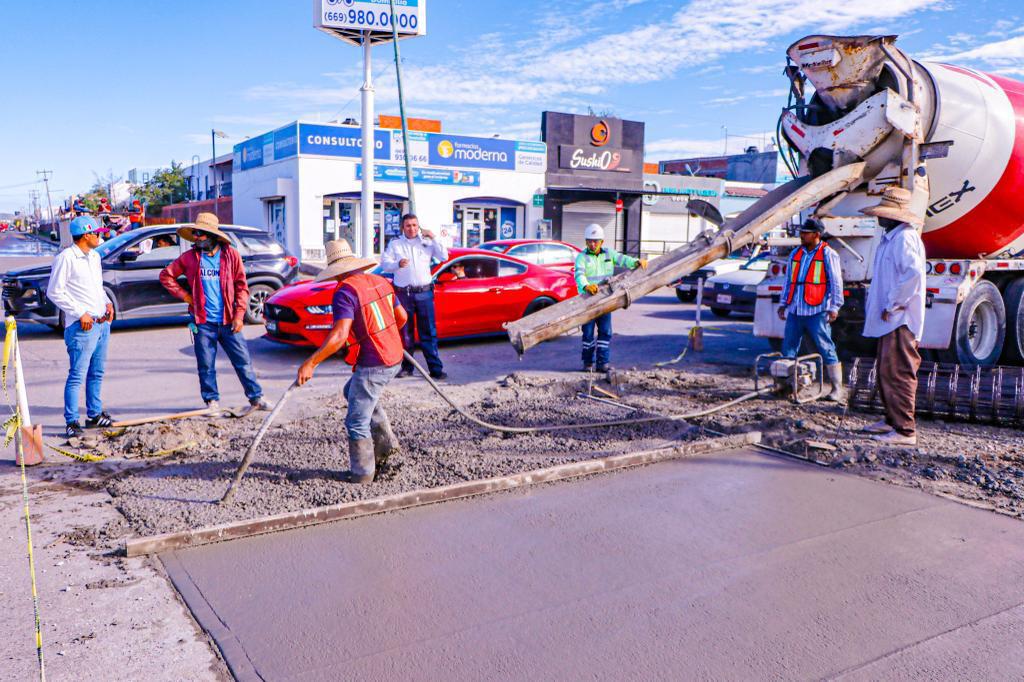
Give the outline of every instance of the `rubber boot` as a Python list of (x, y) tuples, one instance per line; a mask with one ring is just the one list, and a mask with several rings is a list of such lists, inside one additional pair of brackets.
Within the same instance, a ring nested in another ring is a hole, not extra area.
[(824, 399), (842, 404), (846, 402), (846, 392), (843, 386), (843, 373), (841, 363), (826, 366), (829, 383), (831, 384), (831, 391)]
[(375, 474), (375, 466), (372, 439), (349, 439), (350, 470), (345, 477), (348, 482), (364, 484), (372, 482)]
[(379, 471), (385, 467), (390, 456), (399, 450), (399, 442), (392, 429), (389, 418), (385, 410), (378, 405), (371, 416), (371, 434), (373, 442), (376, 467)]

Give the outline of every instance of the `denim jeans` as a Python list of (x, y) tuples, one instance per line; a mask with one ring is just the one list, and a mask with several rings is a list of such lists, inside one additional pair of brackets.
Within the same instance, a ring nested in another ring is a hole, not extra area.
[(836, 347), (831, 336), (831, 326), (827, 319), (828, 313), (824, 312), (815, 315), (803, 316), (789, 313), (786, 318), (782, 352), (783, 356), (787, 358), (796, 358), (804, 333), (808, 336), (821, 355), (826, 366), (837, 365), (839, 361), (836, 351)]
[[(610, 342), (612, 334), (612, 322), (611, 313), (607, 313), (582, 325), (583, 342), (582, 347), (582, 360), (584, 365), (591, 365), (594, 361), (595, 347), (598, 365), (607, 365), (610, 361)], [(597, 340), (594, 339), (595, 327), (597, 332)]]
[(194, 337), (194, 345), (201, 391), (201, 396), (204, 401), (219, 400), (216, 371), (217, 346), (218, 342), (228, 356), (241, 383), (247, 398), (251, 401), (262, 397), (263, 391), (256, 378), (245, 340), (241, 332), (235, 334), (228, 325), (207, 322), (196, 326), (198, 330)]
[[(409, 316), (409, 320), (402, 329), (403, 346), (412, 355), (414, 351), (415, 341), (414, 330), (418, 330), (419, 336), (419, 343), (431, 374), (437, 374), (443, 371), (443, 365), (439, 355), (435, 316), (434, 295), (432, 291), (409, 293), (397, 288), (399, 300)], [(402, 367), (411, 371), (413, 366), (403, 359)]]
[(385, 387), (397, 374), (401, 367), (400, 363), (390, 367), (379, 366), (373, 367), (356, 366), (351, 379), (345, 384), (343, 392), (348, 404), (345, 424), (349, 439), (354, 440), (371, 439), (371, 421), (378, 408), (379, 398)]
[(99, 415), (102, 411), (101, 389), (105, 366), (106, 354), (110, 330), (110, 323), (95, 323), (89, 331), (82, 330), (80, 322), (76, 321), (65, 328), (64, 339), (69, 357), (70, 365), (64, 392), (64, 417), (66, 423), (76, 422), (80, 419), (79, 400), (80, 389), (84, 379), (86, 386), (86, 402), (87, 416), (91, 418)]

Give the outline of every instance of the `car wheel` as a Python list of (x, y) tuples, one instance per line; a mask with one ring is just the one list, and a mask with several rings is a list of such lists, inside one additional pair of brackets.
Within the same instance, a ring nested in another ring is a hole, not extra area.
[(530, 303), (527, 307), (524, 313), (524, 317), (552, 305), (557, 302), (549, 297), (539, 297)]
[(676, 289), (675, 292), (677, 297), (680, 302), (687, 303), (695, 301), (696, 297), (696, 292), (687, 292)]
[(248, 324), (264, 324), (263, 308), (266, 301), (275, 291), (275, 288), (266, 284), (255, 284), (250, 287), (250, 296), (245, 316), (245, 322)]
[(715, 307), (708, 307), (713, 315), (720, 318), (724, 318), (729, 317), (730, 313), (730, 309)]

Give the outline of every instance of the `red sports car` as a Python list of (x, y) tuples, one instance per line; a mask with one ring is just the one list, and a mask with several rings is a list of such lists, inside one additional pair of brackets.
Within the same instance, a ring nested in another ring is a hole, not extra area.
[(480, 244), (476, 248), (504, 254), (538, 265), (568, 272), (571, 274), (574, 270), (575, 260), (581, 249), (571, 244), (555, 240), (525, 239), (509, 239), (505, 240), (493, 240)]
[[(434, 266), (433, 274), (437, 330), (440, 339), (503, 333), (503, 324), (577, 294), (576, 287), (571, 273), (540, 266), (501, 254), (473, 249), (450, 249), (449, 260)], [(265, 302), (264, 313), (268, 339), (297, 346), (320, 346), (332, 325), (331, 303), (336, 283), (306, 281), (282, 288)]]

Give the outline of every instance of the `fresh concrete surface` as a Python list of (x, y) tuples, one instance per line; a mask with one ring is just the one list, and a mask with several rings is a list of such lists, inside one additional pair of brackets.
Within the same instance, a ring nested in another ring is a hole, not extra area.
[(626, 679), (903, 678), (1020, 679), (1024, 674), (1020, 645), (1024, 624), (1024, 526), (1015, 520), (910, 491), (746, 450), (656, 465), (584, 480), (176, 552), (162, 558), (200, 624), (211, 631), (239, 679)]

